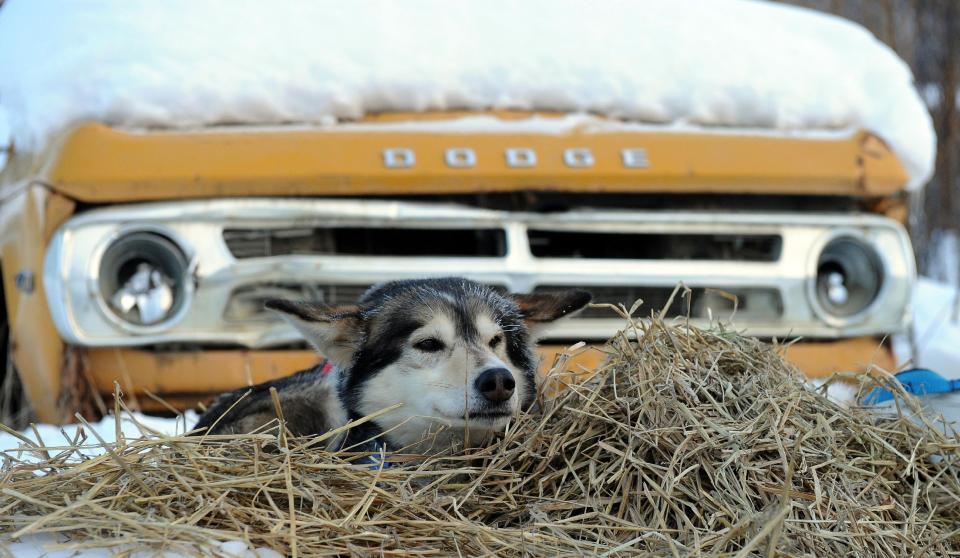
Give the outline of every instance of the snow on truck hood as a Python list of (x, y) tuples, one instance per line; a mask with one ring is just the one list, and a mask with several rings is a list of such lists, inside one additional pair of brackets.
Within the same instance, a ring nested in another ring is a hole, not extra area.
[(17, 148), (31, 150), (75, 122), (92, 120), (120, 126), (187, 128), (216, 124), (330, 124), (375, 112), (462, 109), (508, 109), (583, 112), (648, 124), (793, 133), (863, 128), (879, 135), (894, 149), (912, 178), (910, 188), (922, 186), (932, 172), (936, 143), (931, 120), (914, 87), (908, 65), (862, 27), (842, 19), (798, 8), (751, 0), (553, 0), (448, 2), (443, 0), (339, 0), (291, 2), (170, 0), (165, 2), (8, 0), (0, 11), (0, 109), (5, 112)]

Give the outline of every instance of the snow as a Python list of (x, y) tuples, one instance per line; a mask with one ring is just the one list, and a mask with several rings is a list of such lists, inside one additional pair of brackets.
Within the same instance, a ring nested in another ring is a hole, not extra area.
[(2, 171), (5, 165), (9, 155), (8, 150), (12, 141), (12, 133), (6, 111), (0, 105), (0, 171)]
[[(960, 293), (958, 287), (924, 277), (918, 280), (912, 297), (913, 309), (913, 321), (910, 336), (898, 336), (894, 341), (894, 350), (899, 364), (911, 363), (911, 365), (930, 369), (948, 378), (960, 378)], [(911, 336), (916, 345), (915, 350), (911, 345)]]
[(911, 176), (910, 188), (922, 186), (932, 171), (936, 143), (931, 121), (905, 63), (861, 26), (842, 19), (799, 8), (749, 0), (532, 0), (521, 3), (499, 0), (452, 3), (439, 0), (370, 0), (267, 3), (250, 0), (228, 2), (177, 0), (159, 3), (100, 0), (66, 3), (53, 0), (8, 0), (0, 11), (0, 108), (7, 111), (18, 148), (35, 150), (74, 122), (94, 120), (117, 126), (187, 128), (224, 124), (275, 125), (287, 123), (329, 125), (375, 112), (468, 109), (552, 110), (596, 114), (647, 124), (792, 133), (863, 128), (876, 133), (892, 146)]
[(750, 128), (707, 128), (683, 122), (656, 125), (600, 118), (589, 114), (573, 113), (560, 116), (547, 117), (536, 115), (521, 119), (503, 119), (487, 115), (479, 115), (439, 120), (397, 121), (384, 122), (342, 123), (325, 127), (325, 131), (336, 132), (374, 132), (415, 133), (470, 134), (497, 133), (559, 135), (573, 132), (586, 133), (609, 133), (624, 132), (647, 133), (651, 132), (666, 133), (688, 133), (693, 132), (711, 134), (781, 137), (787, 136), (826, 140), (849, 138), (857, 132), (856, 128), (796, 130), (790, 131)]
[(856, 387), (847, 383), (835, 381), (830, 383), (823, 389), (824, 384), (828, 384), (826, 379), (812, 379), (809, 382), (814, 389), (823, 394), (834, 402), (844, 406), (852, 405), (856, 403), (858, 391)]
[[(21, 433), (35, 444), (52, 449), (62, 447), (72, 446), (79, 429), (87, 436), (80, 453), (90, 457), (104, 453), (100, 439), (104, 443), (111, 444), (117, 442), (117, 422), (114, 415), (110, 415), (95, 423), (91, 423), (92, 430), (83, 425), (73, 424), (62, 426), (43, 424), (36, 425), (36, 433), (30, 428)], [(166, 418), (147, 415), (140, 413), (121, 413), (120, 432), (124, 439), (135, 439), (151, 435), (170, 436), (179, 435), (189, 431), (199, 418), (193, 410), (175, 418)], [(11, 434), (0, 432), (0, 456), (9, 455), (24, 461), (35, 461), (39, 458), (32, 452), (19, 450), (25, 444)]]
[[(960, 379), (960, 291), (957, 287), (928, 278), (919, 278), (913, 296), (913, 320), (910, 335), (894, 337), (893, 347), (899, 366), (905, 366), (927, 368), (949, 379)], [(946, 423), (957, 423), (956, 429), (960, 430), (960, 391), (949, 394), (922, 397), (923, 406), (935, 416), (943, 413)]]
[[(931, 110), (935, 110), (939, 109), (944, 98), (944, 92), (941, 84), (937, 83), (924, 83), (918, 87), (922, 98), (927, 105)], [(953, 96), (954, 105), (960, 108), (960, 90), (956, 90)]]
[[(85, 548), (81, 550), (57, 550), (55, 545), (67, 545), (70, 541), (57, 539), (52, 535), (35, 535), (23, 537), (19, 542), (9, 543), (6, 548), (12, 556), (19, 558), (110, 558), (118, 555), (133, 558), (179, 558), (184, 555), (173, 552), (138, 551), (133, 548)], [(251, 549), (241, 541), (229, 541), (216, 544), (220, 556), (242, 558), (282, 558), (282, 554), (270, 549)]]
[(928, 276), (947, 285), (960, 285), (960, 235), (957, 231), (946, 229), (940, 229), (933, 232), (927, 257), (928, 261)]

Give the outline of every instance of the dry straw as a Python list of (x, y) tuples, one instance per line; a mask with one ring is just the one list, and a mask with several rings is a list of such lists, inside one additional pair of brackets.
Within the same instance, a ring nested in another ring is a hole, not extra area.
[(111, 546), (117, 549), (161, 549), (188, 554), (216, 554), (216, 541), (238, 540), (293, 556), (377, 555), (394, 556), (632, 555), (695, 556), (960, 556), (960, 438), (914, 414), (909, 397), (897, 413), (884, 414), (838, 405), (805, 384), (772, 346), (721, 328), (706, 331), (656, 317), (635, 323), (607, 345), (608, 361), (588, 382), (575, 384), (534, 412), (517, 418), (497, 445), (445, 457), (392, 456), (391, 467), (353, 465), (354, 454), (329, 454), (319, 449), (320, 441), (279, 436), (279, 429), (245, 436), (154, 436), (118, 442), (97, 458), (78, 458), (79, 439), (24, 449), (40, 462), (26, 463), (9, 456), (0, 475), (0, 527), (8, 538), (40, 533), (69, 535), (68, 547)]

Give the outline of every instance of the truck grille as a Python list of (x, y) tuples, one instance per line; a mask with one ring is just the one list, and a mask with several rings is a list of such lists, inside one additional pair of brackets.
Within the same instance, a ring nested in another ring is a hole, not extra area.
[[(710, 317), (727, 319), (736, 309), (736, 318), (744, 320), (772, 320), (780, 317), (784, 311), (780, 293), (776, 289), (758, 288), (691, 288), (689, 296), (680, 291), (665, 314), (670, 317), (683, 316), (705, 319)], [(627, 310), (638, 300), (644, 300), (639, 315), (647, 315), (652, 311), (659, 311), (666, 306), (675, 287), (549, 285), (537, 287), (534, 292), (551, 292), (569, 289), (582, 289), (591, 292), (594, 297), (593, 304), (623, 305)], [(618, 317), (612, 309), (603, 307), (589, 308), (578, 314), (577, 319), (600, 319)]]
[[(728, 317), (736, 310), (737, 318), (751, 320), (772, 320), (782, 316), (783, 306), (780, 294), (776, 289), (751, 288), (692, 288), (689, 296), (680, 291), (667, 311), (669, 317), (688, 315), (693, 318)], [(238, 288), (231, 295), (224, 314), (225, 319), (236, 322), (271, 318), (271, 314), (263, 308), (267, 300), (275, 298), (312, 301), (333, 305), (354, 304), (371, 285), (333, 284), (262, 283)], [(674, 287), (612, 286), (547, 285), (537, 287), (534, 292), (551, 292), (573, 289), (587, 290), (593, 294), (595, 304), (621, 305), (629, 309), (636, 300), (644, 300), (641, 315), (664, 308), (673, 292)], [(616, 318), (617, 314), (610, 307), (586, 308), (576, 319), (599, 319)], [(503, 286), (491, 285), (497, 292), (507, 292)]]
[[(641, 317), (662, 308), (679, 282), (692, 287), (688, 300), (678, 295), (668, 313), (673, 316), (689, 315), (700, 326), (709, 318), (728, 319), (749, 334), (764, 337), (838, 338), (859, 335), (882, 335), (904, 327), (915, 270), (907, 234), (897, 222), (872, 215), (620, 210), (594, 208), (562, 212), (499, 211), (441, 203), (367, 199), (250, 198), (209, 200), (91, 209), (64, 224), (50, 243), (45, 274), (53, 290), (47, 293), (59, 332), (68, 343), (84, 346), (139, 346), (170, 343), (240, 346), (254, 348), (277, 347), (303, 339), (296, 330), (262, 311), (267, 298), (315, 300), (330, 304), (353, 304), (370, 285), (391, 280), (458, 275), (520, 293), (572, 288), (591, 290), (597, 302), (629, 307), (642, 298)], [(192, 257), (194, 289), (184, 303), (184, 315), (164, 329), (141, 331), (118, 323), (101, 294), (90, 297), (91, 255), (117, 235), (130, 234), (130, 222), (164, 231)], [(841, 234), (857, 237), (882, 255), (883, 289), (865, 313), (840, 321), (820, 305), (817, 292), (818, 262), (827, 242)], [(545, 333), (556, 340), (603, 340), (625, 325), (609, 308), (591, 308), (573, 319), (560, 321)]]
[(650, 233), (565, 231), (531, 229), (528, 233), (531, 252), (537, 258), (633, 259), (644, 260), (711, 260), (773, 262), (779, 259), (783, 239), (778, 235), (718, 234), (672, 234)]
[(264, 303), (270, 299), (304, 300), (334, 305), (354, 304), (371, 285), (332, 284), (318, 285), (287, 283), (259, 283), (238, 288), (232, 292), (224, 313), (224, 319), (235, 322), (271, 318), (271, 313), (264, 308)]
[[(236, 289), (231, 294), (224, 312), (224, 319), (233, 322), (241, 322), (254, 320), (273, 319), (274, 315), (265, 308), (265, 301), (272, 299), (282, 299), (317, 302), (333, 306), (355, 304), (372, 285), (366, 284), (300, 284), (285, 282), (250, 284)], [(507, 289), (500, 285), (489, 285), (495, 290), (501, 293), (506, 293)]]
[(243, 259), (290, 255), (340, 255), (409, 257), (424, 256), (459, 257), (503, 257), (506, 252), (505, 231), (498, 229), (412, 228), (330, 227), (304, 227), (298, 228), (242, 229), (236, 228), (223, 230), (223, 239), (230, 253), (237, 259)]

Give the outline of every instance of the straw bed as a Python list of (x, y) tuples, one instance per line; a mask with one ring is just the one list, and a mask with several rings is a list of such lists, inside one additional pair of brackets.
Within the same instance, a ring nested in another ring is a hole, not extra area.
[(54, 448), (35, 465), (9, 460), (2, 469), (0, 528), (9, 536), (52, 532), (70, 534), (71, 544), (162, 549), (197, 555), (218, 552), (215, 541), (238, 540), (293, 556), (371, 555), (400, 556), (496, 555), (851, 556), (960, 556), (960, 439), (903, 412), (895, 415), (844, 407), (811, 390), (771, 346), (721, 329), (706, 331), (656, 318), (631, 325), (640, 340), (626, 332), (609, 342), (609, 361), (587, 382), (573, 385), (535, 412), (518, 417), (497, 445), (442, 458), (402, 459), (386, 468), (351, 465), (352, 454), (328, 454), (314, 440), (281, 437), (276, 432), (232, 437), (147, 437), (115, 444), (105, 455), (77, 462), (76, 441)]

